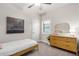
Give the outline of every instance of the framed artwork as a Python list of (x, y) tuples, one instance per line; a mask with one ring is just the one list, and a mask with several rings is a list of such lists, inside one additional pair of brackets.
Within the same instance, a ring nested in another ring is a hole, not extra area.
[(11, 17), (7, 17), (7, 33), (24, 33), (24, 20), (22, 19)]

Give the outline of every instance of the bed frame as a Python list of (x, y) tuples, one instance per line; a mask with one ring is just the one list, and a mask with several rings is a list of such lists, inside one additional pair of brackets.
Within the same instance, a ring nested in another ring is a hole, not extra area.
[(23, 50), (12, 55), (10, 56), (20, 56), (33, 50), (36, 48), (38, 49), (38, 45), (34, 45), (36, 46), (33, 46), (30, 48)]

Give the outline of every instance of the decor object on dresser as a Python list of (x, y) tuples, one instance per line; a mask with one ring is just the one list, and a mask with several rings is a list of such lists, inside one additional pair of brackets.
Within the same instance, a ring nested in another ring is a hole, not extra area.
[(59, 33), (66, 32), (70, 32), (70, 25), (67, 23), (58, 23), (60, 24), (56, 24), (55, 27), (55, 32), (61, 32)]
[(22, 19), (11, 17), (7, 17), (7, 33), (24, 33), (24, 20)]

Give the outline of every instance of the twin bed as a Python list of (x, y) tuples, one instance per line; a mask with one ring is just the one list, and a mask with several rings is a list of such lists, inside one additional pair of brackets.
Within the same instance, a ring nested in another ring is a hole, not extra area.
[(3, 44), (2, 49), (0, 49), (0, 56), (19, 56), (24, 54), (36, 48), (38, 48), (38, 43), (36, 41), (29, 39), (25, 39), (23, 40), (19, 40), (6, 43)]

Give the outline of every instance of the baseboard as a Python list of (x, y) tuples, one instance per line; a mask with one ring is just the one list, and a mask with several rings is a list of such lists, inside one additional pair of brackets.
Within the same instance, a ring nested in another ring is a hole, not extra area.
[(44, 43), (48, 45), (49, 45), (51, 44), (45, 41), (41, 40), (40, 42)]

